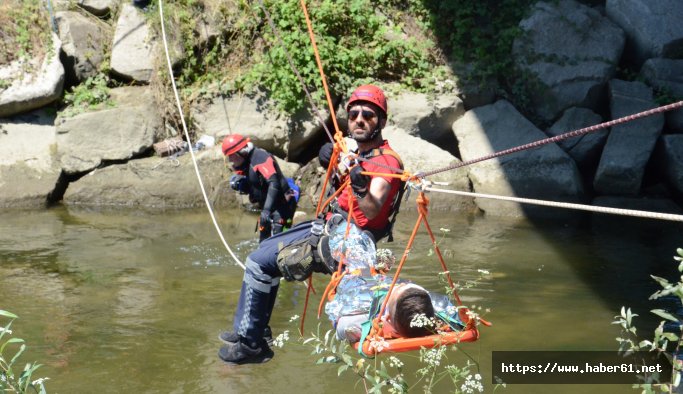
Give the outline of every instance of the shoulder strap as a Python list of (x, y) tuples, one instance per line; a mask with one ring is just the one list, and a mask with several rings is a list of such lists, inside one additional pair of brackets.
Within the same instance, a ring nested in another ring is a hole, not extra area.
[(373, 320), (379, 313), (383, 302), (386, 296), (388, 291), (385, 289), (381, 289), (373, 292), (373, 299), (369, 311), (368, 316), (368, 320), (361, 324), (361, 335), (358, 346), (358, 352), (362, 357), (367, 358), (373, 358), (363, 353), (363, 345), (372, 328), (373, 324)]
[[(405, 182), (401, 181), (398, 192), (392, 204), (392, 215), (386, 228), (387, 242), (393, 242), (393, 227), (395, 223), (397, 215), (399, 211), (403, 196), (405, 192), (406, 184)], [(369, 158), (382, 155), (388, 155), (394, 157), (399, 163), (400, 170), (404, 170), (404, 165), (398, 153), (388, 148), (374, 148), (368, 157)]]
[(404, 168), (403, 162), (397, 152), (393, 151), (392, 149), (386, 148), (376, 148), (372, 150), (371, 150), (369, 155), (364, 158), (368, 158), (367, 159), (383, 155), (388, 155), (393, 157), (399, 162), (399, 166), (402, 171)]

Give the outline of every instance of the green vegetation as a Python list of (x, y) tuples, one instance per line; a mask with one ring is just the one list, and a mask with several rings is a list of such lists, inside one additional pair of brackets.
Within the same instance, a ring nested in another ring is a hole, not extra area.
[(64, 116), (72, 116), (90, 109), (99, 108), (103, 106), (110, 106), (114, 104), (110, 101), (110, 90), (108, 86), (109, 78), (104, 74), (100, 73), (93, 77), (89, 77), (86, 81), (74, 87), (71, 92), (66, 92), (63, 101), (68, 106), (63, 113)]
[[(463, 0), (448, 1), (426, 0), (352, 0), (344, 2), (329, 0), (315, 0), (306, 2), (327, 81), (333, 97), (346, 96), (357, 84), (372, 81), (424, 92), (453, 89), (454, 74), (468, 70), (468, 77), (476, 82), (501, 80), (507, 83), (512, 65), (509, 53), (512, 41), (518, 32), (517, 25), (532, 0), (519, 0), (474, 2)], [(205, 94), (265, 91), (277, 102), (281, 110), (292, 113), (309, 106), (299, 79), (290, 66), (289, 57), (319, 106), (323, 106), (325, 96), (304, 17), (299, 0), (264, 0), (262, 9), (260, 1), (172, 0), (164, 2), (167, 35), (182, 48), (184, 59), (177, 73), (177, 81), (187, 101)], [(207, 26), (220, 27), (221, 32), (209, 38), (204, 33)], [(274, 22), (277, 32), (271, 29), (266, 10)], [(455, 69), (448, 68), (449, 60)]]
[[(4, 327), (0, 326), (0, 393), (12, 392), (17, 393), (45, 393), (44, 381), (48, 378), (41, 378), (33, 380), (33, 373), (42, 365), (34, 363), (27, 363), (21, 373), (17, 375), (14, 368), (19, 358), (26, 348), (25, 342), (22, 338), (12, 337), (13, 332), (10, 329), (17, 316), (4, 310), (0, 310), (0, 316), (10, 320)], [(12, 354), (6, 354), (16, 345), (20, 345), (18, 350)], [(7, 335), (8, 339), (3, 342), (3, 340)]]
[(9, 63), (15, 60), (37, 57), (39, 58), (45, 54), (46, 49), (51, 47), (51, 41), (49, 16), (41, 1), (9, 0), (0, 1), (0, 23), (2, 27), (0, 39), (0, 65)]
[[(638, 351), (659, 353), (664, 356), (672, 363), (672, 382), (660, 382), (658, 374), (645, 374), (640, 376), (644, 382), (633, 387), (641, 389), (643, 393), (672, 393), (677, 391), (681, 382), (681, 373), (683, 369), (683, 363), (680, 358), (681, 346), (683, 342), (683, 322), (680, 317), (672, 314), (662, 309), (655, 309), (650, 312), (664, 319), (655, 330), (653, 340), (643, 340), (639, 339), (636, 327), (633, 323), (633, 318), (639, 315), (631, 312), (630, 308), (622, 307), (620, 315), (615, 316), (614, 324), (620, 325), (622, 329), (621, 337), (616, 338), (621, 352), (634, 352)], [(663, 288), (653, 294), (649, 299), (674, 298), (679, 302), (683, 302), (683, 275), (674, 284), (661, 277), (651, 276)], [(683, 248), (678, 248), (674, 260), (678, 262), (678, 271), (683, 274)]]

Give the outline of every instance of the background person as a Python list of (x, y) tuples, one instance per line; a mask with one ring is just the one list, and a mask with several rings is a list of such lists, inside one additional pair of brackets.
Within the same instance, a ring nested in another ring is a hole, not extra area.
[(274, 234), (281, 233), (285, 228), (291, 226), (293, 217), (296, 210), (298, 196), (296, 191), (291, 187), (287, 179), (282, 173), (273, 155), (262, 149), (255, 147), (249, 139), (239, 134), (233, 134), (226, 137), (222, 144), (223, 154), (228, 157), (235, 173), (230, 180), (231, 187), (238, 192), (249, 195), (250, 202), (256, 204), (261, 211), (258, 223), (259, 237), (259, 243)]

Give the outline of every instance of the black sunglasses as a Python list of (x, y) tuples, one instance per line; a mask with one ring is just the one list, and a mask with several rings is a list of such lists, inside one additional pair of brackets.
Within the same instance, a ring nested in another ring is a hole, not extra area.
[(370, 120), (377, 116), (378, 115), (374, 112), (369, 110), (349, 110), (348, 115), (350, 120), (354, 120), (357, 119), (358, 115), (362, 115), (362, 118), (366, 120)]

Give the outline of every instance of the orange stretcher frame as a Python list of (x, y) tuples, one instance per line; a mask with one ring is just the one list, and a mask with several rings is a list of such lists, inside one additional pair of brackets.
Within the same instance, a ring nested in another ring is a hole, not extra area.
[[(479, 337), (479, 330), (474, 326), (460, 331), (452, 331), (420, 337), (408, 338), (404, 338), (384, 339), (381, 350), (377, 351), (373, 345), (371, 338), (369, 336), (363, 343), (363, 354), (370, 356), (380, 353), (391, 353), (418, 350), (422, 348), (431, 348), (439, 346), (446, 346), (461, 343), (476, 341)], [(358, 350), (360, 342), (354, 343), (354, 348)]]

